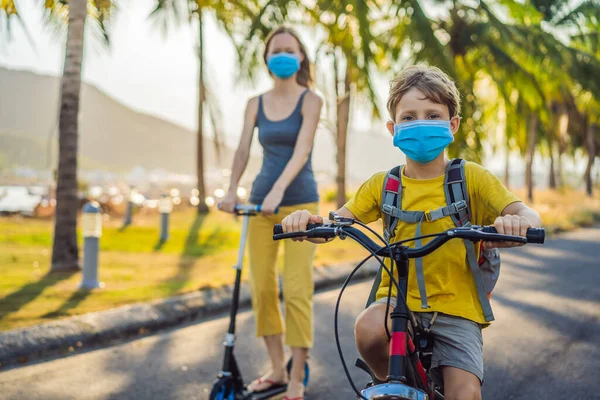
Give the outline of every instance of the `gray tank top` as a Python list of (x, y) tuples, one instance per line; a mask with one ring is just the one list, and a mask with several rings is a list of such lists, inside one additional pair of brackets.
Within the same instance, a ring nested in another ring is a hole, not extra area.
[[(253, 184), (249, 200), (253, 204), (261, 204), (283, 171), (292, 156), (303, 120), (301, 112), (304, 97), (308, 89), (300, 97), (298, 103), (292, 113), (287, 118), (277, 121), (268, 120), (264, 112), (262, 94), (259, 98), (259, 104), (256, 121), (259, 141), (263, 148), (263, 160), (261, 169)], [(282, 199), (281, 206), (287, 206), (315, 202), (319, 200), (316, 181), (315, 181), (311, 163), (312, 155), (312, 150), (306, 163), (287, 188)]]

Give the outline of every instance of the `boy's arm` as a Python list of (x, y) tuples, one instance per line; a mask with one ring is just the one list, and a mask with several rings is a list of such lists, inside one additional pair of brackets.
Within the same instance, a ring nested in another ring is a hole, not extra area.
[[(497, 231), (502, 234), (521, 236), (526, 237), (527, 229), (531, 227), (536, 228), (540, 228), (542, 225), (541, 219), (538, 213), (534, 210), (526, 205), (522, 202), (518, 201), (510, 204), (502, 211), (502, 215), (494, 220), (494, 225)], [(521, 246), (522, 244), (511, 242), (485, 242), (483, 247), (488, 248), (500, 247), (504, 248)]]
[[(385, 173), (377, 173), (368, 180), (364, 182), (351, 199), (343, 206), (336, 213), (343, 217), (357, 219), (364, 223), (369, 223), (379, 219), (379, 209), (380, 205), (377, 196), (380, 195)], [(284, 232), (296, 232), (306, 230), (307, 224), (323, 223), (328, 222), (323, 217), (312, 215), (306, 209), (292, 213), (282, 221), (282, 225)], [(314, 243), (324, 243), (329, 241), (321, 238), (306, 239), (307, 237), (295, 239), (301, 241), (307, 239)]]
[[(306, 210), (297, 210), (283, 219), (282, 224), (283, 232), (293, 232), (306, 230), (307, 224), (329, 223), (330, 221), (321, 216), (309, 214), (311, 213)], [(293, 241), (301, 241), (306, 240), (316, 244), (325, 243), (331, 241), (323, 238), (307, 238), (304, 237), (300, 238), (294, 238)], [(356, 219), (353, 213), (349, 211), (346, 207), (341, 207), (336, 213), (343, 217)]]

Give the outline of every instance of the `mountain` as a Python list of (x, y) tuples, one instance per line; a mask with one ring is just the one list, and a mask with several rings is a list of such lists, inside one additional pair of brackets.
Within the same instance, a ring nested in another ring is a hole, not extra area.
[[(148, 169), (160, 168), (174, 173), (195, 174), (195, 133), (175, 124), (150, 115), (137, 112), (113, 99), (93, 86), (83, 82), (81, 96), (79, 158), (80, 168), (121, 173), (137, 167)], [(56, 164), (57, 118), (60, 78), (40, 75), (26, 71), (19, 71), (0, 68), (0, 166), (18, 166), (39, 169), (54, 169)], [(350, 130), (348, 140), (348, 179), (350, 183), (362, 182), (377, 171), (388, 169), (403, 161), (403, 157), (391, 144), (390, 136), (376, 132), (359, 132)], [(313, 155), (313, 167), (320, 177), (320, 182), (332, 183), (336, 168), (335, 142), (332, 133), (320, 128), (316, 134)], [(213, 140), (205, 139), (206, 167), (231, 168), (234, 152), (231, 148), (223, 148), (221, 162), (217, 163)], [(260, 151), (255, 157), (251, 157), (245, 178), (251, 181), (260, 167)], [(51, 157), (48, 163), (48, 140), (52, 136)], [(381, 130), (385, 132), (385, 126), (380, 122)]]
[[(135, 167), (150, 169), (164, 169), (174, 173), (195, 174), (195, 133), (173, 123), (135, 111), (118, 102), (93, 86), (83, 82), (81, 95), (80, 120), (79, 159), (81, 168), (121, 172), (128, 171)], [(56, 162), (58, 101), (60, 85), (60, 78), (38, 75), (31, 72), (0, 68), (0, 162), (5, 166), (24, 166), (38, 169), (55, 168)], [(218, 163), (214, 145), (211, 139), (205, 139), (204, 147), (207, 167), (231, 167), (234, 150), (222, 146), (222, 160)], [(252, 159), (249, 166), (250, 171), (255, 171), (260, 165), (260, 160)], [(53, 141), (51, 148), (51, 163), (47, 161), (48, 141), (51, 136)]]

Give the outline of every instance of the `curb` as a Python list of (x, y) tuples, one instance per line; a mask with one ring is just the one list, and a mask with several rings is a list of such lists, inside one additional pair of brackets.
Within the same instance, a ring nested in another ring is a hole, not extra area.
[[(79, 349), (87, 349), (119, 339), (133, 338), (163, 329), (177, 326), (187, 322), (213, 316), (229, 309), (233, 292), (233, 284), (217, 289), (204, 289), (199, 291), (148, 303), (139, 303), (102, 311), (90, 313), (61, 320), (9, 331), (0, 332), (0, 368), (21, 364), (48, 357), (72, 353)], [(315, 290), (330, 289), (343, 283), (356, 264), (349, 263), (340, 265), (314, 268), (314, 280)], [(353, 278), (354, 282), (375, 276), (378, 263), (370, 261)], [(243, 283), (240, 292), (240, 307), (250, 306), (250, 291), (247, 283)]]

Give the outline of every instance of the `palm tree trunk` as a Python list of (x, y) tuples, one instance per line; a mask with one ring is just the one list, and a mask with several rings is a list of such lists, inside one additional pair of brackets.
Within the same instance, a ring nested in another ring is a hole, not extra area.
[(533, 186), (534, 186), (532, 165), (534, 160), (537, 137), (538, 124), (539, 120), (537, 113), (532, 113), (529, 118), (528, 129), (528, 139), (526, 157), (526, 178), (527, 194), (529, 202), (533, 202)]
[(200, 6), (198, 10), (199, 36), (199, 93), (198, 116), (197, 149), (197, 187), (199, 194), (199, 203), (197, 207), (198, 214), (204, 214), (208, 212), (208, 207), (205, 202), (206, 196), (206, 192), (204, 178), (203, 138), (203, 109), (205, 97), (204, 72), (203, 63), (204, 65), (203, 54), (204, 47), (203, 44), (203, 24), (202, 9)]
[(556, 189), (557, 185), (556, 175), (555, 170), (555, 166), (554, 147), (552, 141), (549, 141), (549, 153), (550, 161), (549, 180), (548, 184), (550, 189)]
[(346, 161), (347, 134), (349, 121), (350, 101), (350, 68), (347, 62), (345, 77), (343, 97), (339, 97), (337, 100), (337, 168), (337, 176), (336, 180), (337, 186), (337, 195), (336, 199), (337, 207), (340, 208), (346, 203)]
[(504, 184), (506, 188), (510, 188), (510, 150), (508, 142), (508, 138), (507, 140), (505, 152), (505, 163), (504, 180)]
[(592, 197), (593, 193), (592, 170), (595, 159), (596, 151), (595, 146), (594, 129), (594, 125), (589, 121), (586, 131), (585, 143), (588, 154), (588, 160), (585, 173), (586, 192), (589, 197)]
[(59, 147), (56, 198), (57, 196), (51, 271), (62, 271), (79, 269), (77, 234), (77, 215), (79, 207), (78, 198), (77, 163), (78, 141), (78, 120), (81, 78), (81, 69), (83, 57), (84, 34), (87, 9), (87, 0), (70, 0), (69, 5), (68, 25), (64, 67), (61, 82), (61, 102), (59, 118)]
[(558, 147), (557, 170), (557, 183), (558, 187), (562, 187), (564, 185), (563, 164), (563, 156), (566, 150), (567, 146), (569, 119), (567, 110), (564, 104), (561, 104), (560, 109), (560, 113), (558, 121)]

